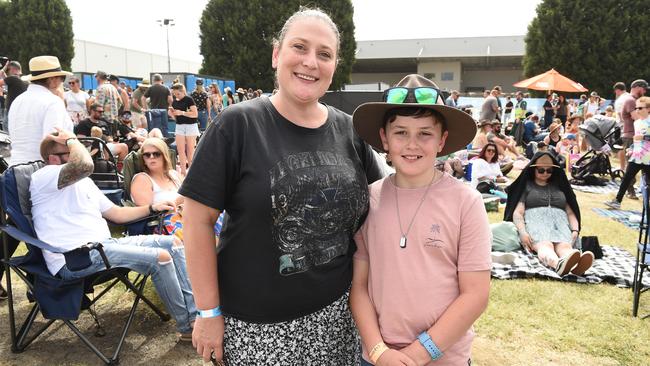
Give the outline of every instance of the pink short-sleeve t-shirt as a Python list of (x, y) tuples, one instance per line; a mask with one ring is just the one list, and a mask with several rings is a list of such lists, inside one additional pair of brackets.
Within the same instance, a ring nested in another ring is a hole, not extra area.
[[(396, 188), (389, 176), (370, 185), (370, 207), (366, 221), (354, 237), (358, 248), (353, 258), (369, 262), (368, 289), (370, 298), (375, 308), (383, 340), (391, 347), (399, 349), (411, 344), (420, 333), (432, 327), (459, 294), (458, 271), (485, 271), (491, 269), (491, 231), (480, 193), (446, 174), (431, 186), (408, 234), (406, 248), (399, 247), (401, 236), (396, 208), (396, 191), (399, 196), (399, 207), (402, 229), (406, 230), (427, 188), (409, 189)], [(436, 361), (434, 365), (465, 365), (470, 357), (471, 345), (474, 334), (471, 328), (456, 344), (446, 350), (442, 358)], [(364, 358), (368, 359), (367, 350), (364, 349)]]

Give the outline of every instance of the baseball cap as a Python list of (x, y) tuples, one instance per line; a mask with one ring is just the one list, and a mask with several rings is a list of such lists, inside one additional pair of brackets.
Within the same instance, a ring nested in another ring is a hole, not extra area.
[(640, 87), (647, 89), (648, 89), (648, 83), (643, 79), (638, 79), (634, 81), (633, 81), (631, 85), (631, 88)]

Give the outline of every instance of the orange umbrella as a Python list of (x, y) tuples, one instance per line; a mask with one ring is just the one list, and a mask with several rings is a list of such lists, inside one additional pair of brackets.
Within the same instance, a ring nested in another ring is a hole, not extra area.
[(570, 92), (576, 93), (577, 92), (584, 92), (589, 91), (584, 86), (562, 75), (555, 70), (552, 69), (544, 73), (522, 81), (513, 84), (514, 87), (538, 90)]

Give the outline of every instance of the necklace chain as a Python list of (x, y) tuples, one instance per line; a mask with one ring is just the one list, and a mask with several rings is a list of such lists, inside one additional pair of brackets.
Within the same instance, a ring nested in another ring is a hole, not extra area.
[(436, 173), (435, 170), (433, 176), (424, 193), (410, 221), (406, 232), (402, 229), (402, 225), (399, 207), (399, 202), (397, 188), (397, 186), (394, 182), (395, 191), (395, 195), (396, 209), (398, 218), (398, 222), (401, 235), (400, 240), (400, 248), (406, 248), (407, 236), (411, 229), (415, 219), (427, 195), (429, 190), (433, 184), (436, 177)]

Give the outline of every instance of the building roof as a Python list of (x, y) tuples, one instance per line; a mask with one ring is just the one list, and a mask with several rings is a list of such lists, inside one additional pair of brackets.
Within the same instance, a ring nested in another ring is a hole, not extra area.
[(408, 58), (421, 59), (480, 57), (488, 56), (493, 57), (514, 56), (523, 57), (525, 50), (524, 35), (516, 36), (474, 37), (415, 39), (387, 40), (357, 41), (356, 60), (371, 59), (399, 59)]

